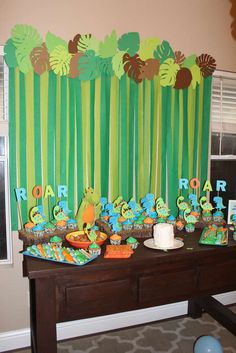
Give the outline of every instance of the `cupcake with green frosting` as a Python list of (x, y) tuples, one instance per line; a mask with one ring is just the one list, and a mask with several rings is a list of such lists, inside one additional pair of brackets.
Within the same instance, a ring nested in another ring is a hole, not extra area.
[(62, 244), (62, 239), (61, 238), (57, 236), (54, 236), (50, 238), (50, 243), (57, 246), (61, 246)]
[(44, 225), (45, 231), (46, 233), (50, 233), (49, 234), (54, 232), (56, 228), (54, 224), (50, 222), (48, 222)]
[(205, 222), (210, 222), (212, 219), (212, 215), (211, 211), (207, 210), (203, 210), (202, 213), (202, 220)]
[(136, 249), (137, 248), (139, 243), (138, 243), (137, 239), (136, 239), (133, 237), (129, 237), (126, 239), (126, 243), (128, 246), (129, 244), (132, 249)]
[(89, 253), (92, 255), (100, 255), (101, 253), (101, 247), (95, 242), (94, 242), (90, 244), (88, 250), (89, 248)]
[(143, 228), (143, 220), (139, 218), (135, 220), (133, 226), (133, 228), (139, 230)]
[(187, 223), (185, 226), (185, 228), (186, 232), (190, 233), (194, 232), (195, 228), (195, 225), (192, 223)]

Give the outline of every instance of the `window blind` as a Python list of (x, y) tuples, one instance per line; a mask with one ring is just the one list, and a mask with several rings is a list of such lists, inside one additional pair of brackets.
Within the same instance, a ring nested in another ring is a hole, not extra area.
[(236, 76), (232, 74), (232, 77), (228, 77), (218, 76), (213, 77), (212, 90), (212, 103), (211, 110), (212, 132), (236, 134)]

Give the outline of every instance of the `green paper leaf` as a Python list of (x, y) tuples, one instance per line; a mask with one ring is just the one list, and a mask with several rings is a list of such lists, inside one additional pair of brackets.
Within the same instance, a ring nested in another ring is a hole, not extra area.
[(182, 67), (185, 67), (190, 69), (192, 66), (196, 65), (196, 54), (195, 56), (194, 54), (190, 56), (185, 59), (183, 63)]
[(70, 70), (70, 61), (72, 57), (72, 56), (68, 51), (67, 46), (66, 48), (63, 46), (59, 45), (51, 52), (49, 61), (52, 69), (55, 73), (61, 76), (64, 76), (68, 74)]
[(93, 50), (97, 55), (99, 51), (100, 41), (95, 37), (90, 34), (84, 34), (83, 36), (82, 34), (78, 42), (77, 48), (79, 52), (83, 52), (84, 54), (86, 51)]
[(86, 52), (86, 55), (85, 55), (80, 58), (79, 59), (78, 69), (80, 74), (79, 77), (80, 80), (90, 80), (95, 79), (95, 78), (100, 76), (101, 73), (99, 63), (100, 65), (100, 58), (97, 56), (95, 56), (95, 52), (91, 50), (90, 50)]
[(18, 63), (17, 64), (16, 53), (16, 49), (11, 38), (9, 38), (4, 47), (4, 57), (5, 61), (9, 68), (13, 68), (17, 67)]
[(42, 43), (42, 39), (37, 30), (31, 26), (27, 25), (16, 25), (12, 30), (12, 39), (13, 43), (16, 48), (16, 57), (20, 71), (24, 72), (22, 73), (26, 73), (31, 70), (32, 70), (32, 66), (31, 61), (29, 56), (33, 48), (40, 46)]
[(50, 55), (53, 52), (56, 47), (61, 46), (67, 49), (67, 42), (61, 38), (57, 36), (56, 36), (50, 32), (47, 32), (45, 42), (46, 42), (46, 46), (49, 53)]
[(153, 58), (153, 55), (154, 51), (160, 43), (160, 39), (158, 38), (148, 38), (143, 40), (142, 40), (140, 44), (139, 55), (140, 59), (144, 61), (150, 58)]
[(113, 31), (110, 36), (108, 34), (105, 38), (104, 42), (101, 42), (99, 46), (99, 56), (102, 58), (108, 58), (114, 56), (116, 52), (117, 48), (117, 36), (115, 31)]
[(130, 32), (121, 36), (118, 41), (118, 47), (120, 51), (124, 51), (128, 53), (131, 56), (133, 56), (138, 52), (140, 43), (140, 37), (138, 32)]
[(154, 58), (159, 60), (161, 64), (167, 60), (165, 59), (173, 58), (174, 60), (175, 56), (174, 53), (171, 47), (167, 41), (162, 41), (162, 44), (158, 46), (156, 50), (154, 52)]
[(115, 75), (120, 79), (123, 75), (125, 71), (124, 70), (123, 61), (123, 57), (125, 53), (124, 51), (119, 51), (113, 56), (112, 61), (112, 65)]
[(112, 58), (110, 57), (108, 58), (100, 58), (99, 61), (99, 68), (101, 72), (107, 74), (105, 75), (113, 76), (114, 74), (114, 72), (112, 66)]
[(175, 84), (176, 76), (177, 73), (180, 68), (179, 65), (174, 62), (174, 59), (170, 58), (160, 65), (160, 72), (159, 70), (160, 78), (160, 82), (162, 86), (172, 86)]
[(193, 65), (190, 69), (192, 75), (192, 79), (191, 84), (193, 88), (194, 89), (195, 89), (197, 84), (200, 84), (201, 80), (201, 72), (199, 67), (196, 63), (195, 65)]

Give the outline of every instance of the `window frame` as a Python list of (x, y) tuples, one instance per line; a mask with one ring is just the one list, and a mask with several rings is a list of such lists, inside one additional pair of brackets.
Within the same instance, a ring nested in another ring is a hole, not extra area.
[[(9, 97), (8, 90), (8, 68), (4, 61), (4, 94), (3, 98), (4, 110), (4, 120), (0, 120), (0, 136), (5, 137), (5, 156), (0, 156), (0, 161), (4, 161), (5, 191), (5, 204), (6, 226), (6, 239), (7, 255), (6, 259), (0, 259), (0, 265), (8, 265), (13, 263), (13, 247), (12, 240), (11, 223), (10, 200), (10, 186), (9, 163), (9, 131), (8, 108), (8, 101)], [(0, 56), (4, 56), (4, 47), (0, 45)]]
[[(213, 81), (215, 77), (216, 78), (226, 78), (235, 80), (235, 87), (236, 85), (236, 73), (234, 72), (220, 70), (216, 70), (213, 75)], [(223, 155), (217, 154), (219, 155), (212, 155), (210, 152), (210, 160), (236, 160), (236, 154), (234, 155)], [(212, 140), (212, 131), (213, 133), (212, 126), (212, 121), (211, 119), (210, 132), (210, 143)], [(211, 143), (210, 144), (211, 146)]]

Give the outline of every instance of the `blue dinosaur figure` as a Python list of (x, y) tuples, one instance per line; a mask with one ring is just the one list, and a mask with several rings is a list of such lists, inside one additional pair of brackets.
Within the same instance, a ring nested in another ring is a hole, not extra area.
[(105, 197), (101, 197), (100, 200), (101, 207), (101, 211), (105, 211), (105, 207), (108, 202), (107, 203), (107, 198)]
[(114, 207), (112, 203), (107, 203), (105, 207), (105, 211), (107, 212), (109, 216), (117, 215), (117, 214), (114, 209)]
[(129, 202), (128, 203), (129, 208), (131, 209), (134, 214), (134, 216), (135, 218), (139, 216), (143, 211), (143, 208), (137, 203), (136, 202), (134, 199), (135, 198), (131, 198)]
[(217, 208), (220, 212), (221, 210), (226, 208), (227, 207), (223, 205), (223, 198), (218, 196), (216, 196), (213, 198), (213, 202), (214, 201), (216, 205), (216, 210)]
[(192, 193), (193, 194), (189, 194), (188, 197), (189, 201), (190, 199), (190, 203), (194, 211), (197, 212), (199, 207), (198, 208), (199, 204), (197, 199), (197, 195)]
[(111, 216), (109, 219), (109, 224), (111, 227), (112, 231), (117, 232), (121, 231), (122, 228), (121, 227), (118, 221), (119, 217), (119, 214), (118, 214)]

